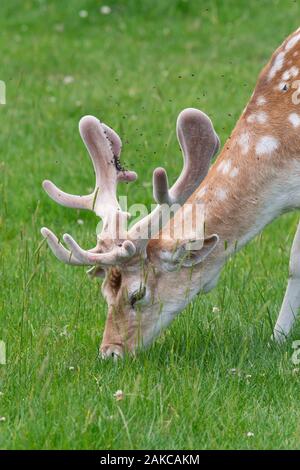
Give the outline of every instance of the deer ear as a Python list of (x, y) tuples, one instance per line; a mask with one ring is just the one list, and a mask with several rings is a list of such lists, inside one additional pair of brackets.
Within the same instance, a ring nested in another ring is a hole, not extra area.
[(219, 241), (219, 235), (214, 234), (202, 240), (194, 240), (196, 239), (180, 242), (173, 251), (167, 250), (161, 250), (160, 255), (160, 259), (164, 268), (169, 271), (174, 271), (183, 267), (191, 267), (200, 263), (204, 261), (207, 256), (214, 250), (216, 246)]

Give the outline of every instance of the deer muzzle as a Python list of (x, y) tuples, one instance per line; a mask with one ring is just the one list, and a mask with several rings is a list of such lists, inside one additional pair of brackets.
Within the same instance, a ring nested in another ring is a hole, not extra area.
[(124, 356), (124, 350), (122, 346), (118, 344), (109, 344), (105, 345), (101, 345), (100, 350), (100, 357), (103, 359), (111, 359), (115, 360), (122, 359)]

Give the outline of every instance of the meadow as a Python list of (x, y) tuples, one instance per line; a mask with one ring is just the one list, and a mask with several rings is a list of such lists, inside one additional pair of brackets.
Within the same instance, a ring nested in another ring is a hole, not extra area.
[[(189, 0), (108, 0), (102, 3), (95, 0), (3, 0), (0, 5), (0, 79), (6, 82), (6, 105), (0, 105), (0, 337), (7, 344), (7, 364), (0, 367), (0, 449), (294, 449), (300, 446), (300, 372), (291, 360), (293, 340), (300, 339), (299, 322), (288, 342), (281, 347), (268, 343), (279, 311), (287, 281), (289, 252), (298, 219), (297, 213), (284, 215), (227, 263), (216, 289), (206, 296), (197, 298), (147, 351), (117, 363), (97, 360), (97, 351), (102, 335), (106, 313), (98, 282), (89, 280), (83, 268), (67, 267), (55, 259), (41, 238), (40, 227), (46, 225), (59, 235), (69, 231), (85, 248), (94, 245), (97, 220), (93, 214), (60, 207), (48, 198), (40, 184), (48, 177), (68, 192), (86, 194), (94, 183), (92, 167), (78, 132), (78, 121), (84, 114), (94, 114), (117, 130), (124, 141), (123, 161), (140, 175), (136, 182), (122, 187), (123, 194), (128, 194), (129, 202), (152, 203), (151, 175), (155, 166), (165, 166), (173, 182), (181, 168), (182, 160), (175, 133), (176, 117), (184, 107), (198, 107), (210, 116), (223, 144), (229, 135), (252, 92), (259, 72), (285, 37), (300, 26), (300, 3), (292, 0)], [(123, 399), (118, 401), (114, 395), (117, 390), (123, 390)]]

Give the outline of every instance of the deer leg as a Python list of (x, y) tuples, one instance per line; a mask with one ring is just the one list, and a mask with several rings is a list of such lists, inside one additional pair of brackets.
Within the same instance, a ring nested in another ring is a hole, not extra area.
[(276, 342), (283, 342), (290, 332), (298, 314), (300, 307), (300, 224), (299, 222), (291, 250), (289, 269), (289, 277), (286, 291), (279, 315), (274, 329), (273, 336)]

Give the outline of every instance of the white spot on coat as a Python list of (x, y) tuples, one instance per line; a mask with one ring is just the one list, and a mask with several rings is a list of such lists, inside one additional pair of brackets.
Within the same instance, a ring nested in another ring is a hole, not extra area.
[(271, 68), (269, 71), (268, 78), (270, 81), (275, 76), (278, 71), (282, 69), (284, 61), (285, 54), (283, 51), (279, 53), (278, 54), (275, 59)]
[(290, 122), (295, 128), (299, 126), (300, 124), (300, 116), (296, 113), (291, 113), (288, 118), (288, 119)]
[(252, 123), (256, 122), (260, 124), (262, 124), (266, 122), (267, 120), (267, 115), (265, 112), (261, 111), (260, 112), (253, 114), (249, 115), (247, 119), (247, 122)]
[(225, 163), (225, 161), (222, 161), (217, 167), (217, 171), (220, 172), (222, 171)]
[(225, 176), (225, 174), (229, 173), (231, 166), (231, 161), (229, 160), (223, 160), (219, 165), (217, 169), (218, 172), (222, 172)]
[(230, 173), (230, 174), (229, 176), (233, 178), (237, 176), (239, 172), (239, 169), (236, 167), (234, 167)]
[(226, 199), (227, 195), (226, 190), (222, 189), (223, 188), (219, 188), (217, 189), (216, 190), (216, 195), (217, 199), (221, 200), (222, 201)]
[(257, 99), (257, 105), (260, 106), (264, 105), (266, 102), (266, 100), (264, 96), (259, 96)]
[(300, 39), (300, 33), (299, 33), (295, 35), (287, 42), (285, 49), (288, 50), (289, 50), (295, 46)]
[(238, 139), (238, 142), (241, 148), (242, 154), (246, 154), (248, 152), (250, 144), (250, 137), (248, 132), (245, 132), (241, 134)]
[(299, 73), (299, 68), (295, 66), (292, 66), (290, 70), (291, 77), (296, 77)]
[(299, 70), (296, 66), (292, 66), (292, 67), (284, 72), (282, 76), (282, 80), (285, 81), (289, 80), (289, 79), (297, 76), (299, 72)]
[(265, 155), (270, 154), (277, 149), (279, 145), (278, 141), (275, 137), (271, 136), (262, 136), (258, 141), (256, 145), (256, 153), (259, 155)]
[(267, 120), (268, 116), (267, 115), (264, 111), (259, 111), (258, 113), (254, 114), (253, 114), (248, 118), (252, 117), (252, 120), (248, 122), (258, 122), (260, 124), (264, 124)]
[(257, 116), (257, 121), (261, 124), (266, 122), (267, 120), (267, 114), (265, 112), (261, 111), (262, 112), (258, 112), (256, 116)]

